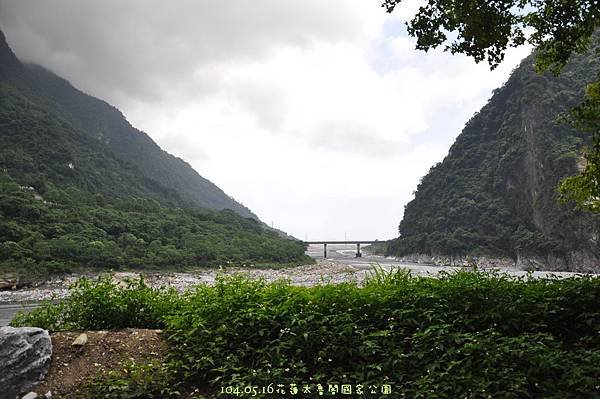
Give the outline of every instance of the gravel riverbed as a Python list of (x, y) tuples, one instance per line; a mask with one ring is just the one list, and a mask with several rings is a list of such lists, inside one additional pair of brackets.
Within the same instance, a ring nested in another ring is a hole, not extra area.
[[(434, 276), (441, 272), (453, 272), (465, 268), (453, 266), (443, 266), (419, 263), (411, 263), (397, 259), (369, 256), (364, 258), (343, 257), (334, 260), (326, 259), (317, 259), (315, 264), (287, 268), (275, 269), (232, 268), (216, 269), (206, 269), (188, 273), (166, 272), (142, 272), (147, 283), (154, 287), (168, 286), (173, 287), (181, 292), (192, 286), (203, 283), (208, 284), (213, 284), (217, 275), (222, 274), (228, 275), (240, 273), (252, 278), (262, 278), (269, 282), (281, 279), (289, 279), (293, 285), (306, 286), (312, 286), (323, 283), (338, 283), (352, 281), (362, 282), (372, 271), (375, 264), (386, 270), (401, 268), (409, 270), (413, 275), (426, 276)], [(38, 287), (13, 290), (0, 291), (0, 306), (17, 303), (38, 302), (48, 299), (65, 299), (69, 293), (69, 287), (82, 275), (75, 275), (49, 281)], [(535, 278), (547, 278), (551, 276), (562, 278), (581, 275), (573, 272), (558, 272), (537, 271), (529, 273)], [(493, 269), (515, 276), (525, 276), (528, 272), (512, 267), (503, 266), (498, 268), (491, 267), (487, 270)], [(137, 279), (140, 273), (133, 272), (118, 272), (113, 275), (116, 280)], [(85, 277), (98, 278), (94, 275)]]
[[(164, 272), (159, 273), (147, 272), (142, 273), (146, 282), (153, 287), (173, 287), (181, 292), (192, 286), (203, 283), (208, 284), (213, 284), (218, 274), (230, 275), (240, 273), (252, 278), (263, 278), (267, 281), (274, 281), (280, 279), (289, 279), (293, 285), (310, 286), (328, 282), (337, 283), (348, 281), (361, 281), (368, 274), (368, 270), (360, 269), (351, 265), (325, 260), (318, 260), (315, 264), (290, 268), (274, 269), (231, 268), (221, 269), (209, 269), (190, 273)], [(81, 275), (51, 280), (38, 287), (13, 290), (0, 291), (0, 304), (30, 302), (37, 302), (48, 299), (65, 299), (69, 293), (69, 288)], [(116, 280), (137, 279), (140, 274), (133, 272), (118, 272), (113, 275)], [(97, 278), (97, 276), (84, 276), (90, 278)]]

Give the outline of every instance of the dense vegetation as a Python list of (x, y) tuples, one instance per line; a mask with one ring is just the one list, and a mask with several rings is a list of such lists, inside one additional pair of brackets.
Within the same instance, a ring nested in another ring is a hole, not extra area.
[[(291, 286), (286, 282), (251, 281), (239, 276), (218, 279), (215, 286), (200, 286), (182, 295), (165, 289), (151, 289), (141, 281), (133, 281), (125, 288), (105, 278), (96, 282), (82, 281), (74, 288), (70, 301), (57, 305), (49, 304), (13, 321), (13, 325), (33, 325), (53, 329), (98, 329), (132, 327), (162, 328), (170, 346), (169, 359), (149, 365), (131, 365), (124, 371), (115, 371), (90, 385), (91, 397), (165, 397), (198, 389), (212, 397), (252, 397), (252, 386), (258, 391), (256, 397), (289, 397), (294, 385), (300, 390), (308, 383), (315, 397), (320, 383), (328, 397), (328, 384), (351, 384), (354, 397), (359, 383), (368, 397), (451, 398), (591, 398), (599, 396), (600, 362), (600, 312), (600, 279), (591, 277), (542, 280), (463, 272), (434, 279), (413, 277), (402, 271), (376, 274), (361, 287), (354, 284), (326, 285), (308, 288)], [(380, 394), (385, 384), (391, 387), (392, 395)], [(369, 394), (373, 385), (377, 394)]]
[(363, 250), (367, 253), (375, 255), (385, 255), (388, 251), (388, 242), (386, 241), (382, 241), (384, 242), (375, 243), (364, 247)]
[(73, 187), (60, 188), (49, 182), (43, 182), (43, 191), (21, 186), (3, 172), (0, 173), (0, 272), (12, 272), (26, 278), (70, 271), (82, 268), (101, 270), (105, 269), (138, 268), (181, 269), (196, 266), (305, 262), (310, 260), (305, 254), (302, 242), (283, 239), (273, 232), (265, 230), (256, 220), (242, 217), (229, 210), (219, 212), (166, 207), (151, 199), (133, 198), (111, 199), (99, 194), (94, 195)]
[(533, 70), (534, 55), (525, 59), (502, 88), (496, 90), (487, 104), (469, 121), (443, 161), (432, 168), (419, 184), (414, 199), (406, 206), (404, 217), (399, 227), (400, 238), (390, 243), (389, 254), (402, 255), (414, 253), (451, 255), (484, 254), (507, 256), (534, 255), (553, 256), (564, 259), (564, 266), (574, 268), (584, 266), (590, 268), (597, 264), (599, 252), (597, 237), (600, 230), (600, 219), (597, 215), (575, 210), (572, 203), (558, 203), (556, 187), (563, 178), (576, 173), (580, 164), (582, 147), (591, 141), (591, 133), (577, 130), (556, 120), (558, 116), (577, 104), (589, 80), (594, 78), (600, 63), (593, 50), (588, 54), (575, 57), (558, 77), (547, 74), (537, 75)]

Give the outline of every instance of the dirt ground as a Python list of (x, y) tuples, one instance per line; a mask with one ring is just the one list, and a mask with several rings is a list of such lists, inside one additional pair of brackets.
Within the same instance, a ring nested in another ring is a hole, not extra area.
[(81, 389), (84, 382), (112, 370), (117, 369), (125, 363), (131, 361), (138, 363), (145, 363), (162, 358), (166, 352), (166, 343), (160, 339), (161, 330), (134, 329), (127, 329), (116, 331), (84, 331), (87, 335), (87, 343), (80, 348), (71, 345), (81, 332), (56, 332), (51, 335), (53, 347), (52, 361), (50, 370), (44, 381), (32, 391), (43, 397), (50, 390), (53, 397), (83, 398)]

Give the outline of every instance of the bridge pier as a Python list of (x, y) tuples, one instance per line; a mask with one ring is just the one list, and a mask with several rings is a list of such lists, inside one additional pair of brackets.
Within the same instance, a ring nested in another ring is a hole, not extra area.
[(357, 244), (357, 248), (356, 257), (358, 258), (362, 257), (361, 251), (360, 249), (360, 245), (362, 244), (358, 243)]

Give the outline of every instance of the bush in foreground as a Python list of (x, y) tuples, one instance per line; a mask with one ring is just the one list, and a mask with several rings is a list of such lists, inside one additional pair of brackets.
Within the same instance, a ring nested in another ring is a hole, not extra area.
[[(254, 387), (257, 397), (277, 397), (279, 389), (289, 390), (309, 385), (314, 395), (318, 384), (323, 385), (326, 397), (328, 385), (352, 385), (355, 397), (357, 385), (362, 385), (365, 397), (458, 398), (533, 398), (598, 397), (600, 391), (600, 279), (591, 277), (539, 280), (473, 272), (446, 274), (437, 279), (414, 277), (401, 271), (388, 274), (378, 273), (361, 287), (355, 284), (324, 285), (310, 288), (292, 286), (286, 281), (268, 283), (237, 276), (220, 278), (214, 286), (200, 286), (180, 296), (149, 288), (141, 281), (128, 288), (104, 281), (77, 286), (74, 296), (57, 312), (51, 304), (17, 320), (19, 324), (36, 324), (47, 327), (75, 326), (82, 328), (163, 327), (171, 349), (167, 362), (172, 381), (177, 381), (184, 391), (197, 387), (216, 396), (252, 396)], [(384, 386), (393, 390), (391, 395), (382, 395)], [(46, 317), (41, 324), (39, 314)], [(377, 393), (370, 395), (372, 386)]]
[(164, 315), (179, 310), (182, 299), (174, 288), (164, 288), (156, 289), (147, 285), (142, 277), (138, 279), (127, 279), (121, 282), (114, 281), (111, 275), (104, 275), (95, 280), (84, 278), (79, 279), (70, 289), (70, 297), (64, 301), (49, 300), (45, 302), (38, 308), (27, 314), (21, 313), (16, 316), (10, 324), (14, 326), (38, 326), (53, 331), (76, 330), (96, 330), (130, 328), (152, 328), (156, 329), (164, 327)]

